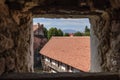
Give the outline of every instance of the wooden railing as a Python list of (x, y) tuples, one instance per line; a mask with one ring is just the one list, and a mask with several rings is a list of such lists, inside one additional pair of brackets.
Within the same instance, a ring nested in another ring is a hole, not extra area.
[(0, 80), (120, 80), (120, 74), (118, 73), (85, 73), (81, 72), (83, 73), (13, 73), (5, 74), (1, 76), (0, 75)]
[(53, 69), (58, 71), (59, 72), (65, 72), (65, 70), (64, 70), (59, 67), (55, 65), (53, 65), (49, 62), (45, 62), (45, 64)]

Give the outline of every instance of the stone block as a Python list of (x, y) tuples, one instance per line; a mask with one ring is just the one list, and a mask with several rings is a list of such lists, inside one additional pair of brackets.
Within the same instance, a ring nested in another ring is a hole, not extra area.
[(5, 59), (1, 57), (0, 58), (0, 76), (5, 70)]

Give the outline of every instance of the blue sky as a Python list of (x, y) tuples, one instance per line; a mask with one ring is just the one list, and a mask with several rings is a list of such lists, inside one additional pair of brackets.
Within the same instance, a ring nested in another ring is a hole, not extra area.
[(67, 19), (63, 18), (33, 18), (33, 24), (38, 24), (36, 23), (44, 24), (44, 28), (45, 27), (48, 29), (52, 27), (56, 27), (62, 30), (69, 29), (70, 29), (83, 32), (86, 25), (87, 26), (90, 28), (90, 26), (89, 19), (87, 18), (79, 18), (81, 19), (75, 18), (65, 18)]

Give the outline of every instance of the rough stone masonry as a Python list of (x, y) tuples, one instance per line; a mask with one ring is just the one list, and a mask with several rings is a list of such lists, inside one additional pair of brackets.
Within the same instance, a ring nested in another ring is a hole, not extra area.
[(33, 54), (31, 50), (29, 49), (31, 49), (32, 41), (31, 37), (32, 25), (32, 19), (31, 14), (26, 12), (22, 12), (18, 10), (10, 10), (7, 5), (3, 4), (5, 3), (1, 1), (3, 0), (1, 0), (0, 7), (0, 66), (1, 64), (0, 69), (0, 75), (4, 73), (15, 72), (29, 72), (33, 71)]

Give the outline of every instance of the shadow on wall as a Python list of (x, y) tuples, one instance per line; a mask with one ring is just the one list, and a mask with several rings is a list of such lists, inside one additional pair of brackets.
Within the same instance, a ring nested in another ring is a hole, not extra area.
[(47, 42), (48, 41), (46, 37), (45, 38), (43, 29), (44, 28), (43, 24), (39, 24), (38, 22), (38, 25), (33, 25), (34, 37), (34, 48), (33, 46), (34, 50), (34, 67), (36, 71), (37, 68), (42, 69), (41, 60), (41, 56), (39, 52), (42, 48)]

